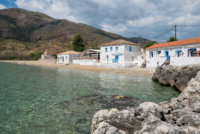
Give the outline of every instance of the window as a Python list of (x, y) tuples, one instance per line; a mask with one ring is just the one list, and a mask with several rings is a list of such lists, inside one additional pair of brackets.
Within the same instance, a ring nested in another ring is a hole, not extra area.
[(116, 47), (116, 51), (118, 51), (118, 47)]
[(110, 47), (110, 51), (112, 52), (112, 47)]
[(180, 57), (182, 50), (176, 50), (175, 52), (175, 56)]
[(168, 57), (169, 56), (169, 52), (167, 51), (165, 51), (165, 57)]
[(132, 49), (133, 48), (129, 47), (129, 51), (132, 51)]
[(132, 61), (134, 61), (134, 57), (132, 57)]
[(64, 58), (67, 59), (67, 56)]
[(107, 54), (107, 64), (109, 61), (109, 56)]
[(107, 52), (107, 48), (105, 48), (105, 52)]
[(153, 52), (151, 50), (150, 55), (150, 56), (148, 57), (153, 58)]

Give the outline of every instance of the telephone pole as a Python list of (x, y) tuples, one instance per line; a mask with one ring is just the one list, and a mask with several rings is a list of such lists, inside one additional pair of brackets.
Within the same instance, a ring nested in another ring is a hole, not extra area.
[(175, 41), (176, 39), (176, 24), (175, 26)]

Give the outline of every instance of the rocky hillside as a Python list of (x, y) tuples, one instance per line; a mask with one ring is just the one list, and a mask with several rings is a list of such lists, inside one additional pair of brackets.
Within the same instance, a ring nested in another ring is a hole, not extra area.
[[(117, 34), (111, 33), (89, 26), (85, 24), (77, 23), (72, 22), (65, 19), (56, 19), (42, 13), (29, 11), (23, 9), (15, 8), (6, 9), (0, 10), (0, 52), (8, 50), (27, 51), (38, 51), (46, 49), (51, 49), (55, 53), (62, 52), (71, 49), (72, 40), (75, 34), (80, 33), (83, 37), (86, 48), (98, 47), (100, 44), (109, 42), (118, 39), (125, 39), (139, 44), (139, 38), (125, 38)], [(146, 44), (150, 40), (142, 39), (142, 46)]]
[(170, 103), (166, 102), (162, 102), (158, 104), (151, 102), (147, 102), (140, 104), (138, 108), (134, 109), (128, 108), (125, 110), (119, 111), (114, 108), (109, 111), (107, 110), (101, 110), (95, 113), (92, 120), (91, 130), (91, 134), (149, 134), (200, 134), (200, 72), (198, 72), (197, 76), (191, 79), (182, 93), (180, 94), (178, 98), (173, 98)]

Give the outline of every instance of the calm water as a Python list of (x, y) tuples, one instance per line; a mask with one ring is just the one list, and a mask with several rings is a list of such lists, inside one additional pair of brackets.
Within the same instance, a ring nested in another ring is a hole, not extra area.
[[(69, 134), (89, 134), (93, 114), (97, 111), (104, 108), (110, 109), (112, 106), (121, 109), (127, 106), (127, 104), (132, 107), (137, 107), (141, 102), (150, 101), (158, 103), (162, 101), (169, 101), (173, 98), (178, 96), (179, 92), (170, 87), (164, 87), (154, 82), (149, 78), (140, 77), (136, 78), (124, 76), (99, 73), (95, 73), (67, 70), (45, 68), (25, 65), (20, 65), (8, 63), (0, 63), (0, 133), (12, 134), (16, 133), (21, 134), (37, 134), (41, 133), (50, 134), (62, 133)], [(132, 97), (131, 101), (120, 101), (113, 99), (113, 95), (131, 96)], [(124, 105), (120, 104), (124, 102)]]

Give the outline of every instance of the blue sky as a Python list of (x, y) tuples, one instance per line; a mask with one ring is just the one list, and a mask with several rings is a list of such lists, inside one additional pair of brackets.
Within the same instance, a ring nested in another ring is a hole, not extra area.
[[(151, 40), (155, 40), (163, 42), (169, 39), (170, 36), (174, 36), (174, 29), (171, 30), (166, 34), (157, 38), (153, 38), (167, 31), (175, 25), (177, 25), (177, 36), (178, 40), (199, 37), (200, 35), (200, 26), (189, 26), (192, 25), (200, 25), (200, 0), (139, 0), (0, 0), (0, 9), (15, 7), (22, 8), (27, 10), (41, 12), (53, 17), (57, 19), (67, 19), (74, 22), (79, 23), (84, 23), (97, 28), (103, 30), (121, 35), (125, 37), (138, 37), (140, 36)], [(188, 26), (179, 26), (181, 25), (190, 25)]]

